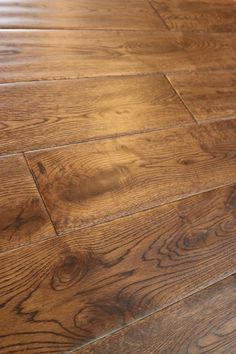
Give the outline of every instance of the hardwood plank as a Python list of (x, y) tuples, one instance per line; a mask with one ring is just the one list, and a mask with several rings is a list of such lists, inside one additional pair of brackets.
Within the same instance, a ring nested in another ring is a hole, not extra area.
[(66, 231), (89, 226), (159, 205), (180, 198), (223, 185), (236, 182), (236, 120), (200, 126), (194, 125), (185, 128), (173, 129), (93, 142), (29, 153), (26, 154), (39, 188), (58, 232), (62, 233)]
[(7, 354), (11, 352), (48, 353), (63, 353), (131, 322), (143, 316), (172, 304), (185, 297), (210, 285), (235, 272), (236, 233), (236, 185), (213, 191), (142, 213), (123, 218), (109, 223), (78, 231), (66, 236), (52, 239), (0, 255), (0, 296), (1, 300), (0, 317), (0, 353)]
[(208, 121), (220, 119), (236, 118), (236, 72), (222, 72), (192, 73), (182, 75), (172, 74), (168, 76), (171, 82), (195, 117), (200, 122)]
[(19, 0), (21, 1), (8, 0), (0, 4), (0, 28), (33, 29), (52, 29), (56, 28), (61, 29), (128, 29), (132, 30), (141, 29), (139, 30), (152, 29), (165, 30), (165, 27), (159, 17), (155, 13), (146, 0), (131, 0), (127, 1), (123, 0), (60, 0), (55, 1), (37, 0)]
[(152, 5), (160, 14), (163, 19), (171, 30), (195, 31), (214, 32), (236, 32), (236, 4), (234, 0), (202, 0), (198, 1), (194, 0), (151, 0)]
[(60, 81), (34, 82), (0, 85), (0, 152), (21, 151), (63, 144), (126, 133), (131, 133), (187, 124), (194, 121), (164, 76), (138, 76), (138, 77), (100, 78)]
[(205, 353), (220, 354), (224, 353), (231, 354), (235, 354), (236, 342), (235, 330), (236, 328), (236, 305), (235, 301), (236, 289), (236, 281), (234, 275), (220, 282), (158, 313), (129, 326), (125, 329), (114, 334), (106, 338), (79, 350), (72, 352), (83, 354), (108, 354), (117, 353), (129, 354), (134, 353), (138, 354), (163, 353)]
[(2, 30), (1, 35), (0, 68), (0, 83), (9, 82), (39, 80), (75, 78), (93, 76), (121, 75), (130, 74), (202, 69), (231, 69), (236, 67), (235, 61), (236, 51), (236, 35), (212, 34), (181, 33), (136, 31), (70, 31), (38, 30), (32, 31), (22, 30), (14, 31)]
[(43, 205), (31, 175), (28, 170), (27, 166), (23, 157), (18, 155), (14, 155), (12, 156), (0, 158), (0, 252), (13, 248), (23, 244), (28, 244), (32, 241), (40, 240), (40, 239), (55, 235), (53, 227)]

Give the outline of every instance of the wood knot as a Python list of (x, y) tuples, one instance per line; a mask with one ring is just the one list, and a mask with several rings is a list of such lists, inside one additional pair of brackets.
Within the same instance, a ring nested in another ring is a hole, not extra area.
[(79, 281), (80, 281), (83, 276), (88, 272), (89, 268), (89, 261), (86, 255), (81, 254), (79, 255), (66, 255), (62, 260), (60, 264), (55, 268), (54, 273), (52, 279), (52, 288), (57, 291), (63, 290), (68, 288), (72, 286)]
[[(96, 304), (92, 302), (84, 304), (74, 317), (74, 323), (77, 328), (83, 328), (87, 332), (93, 334), (94, 328), (98, 327), (103, 329), (103, 331), (108, 331), (110, 328), (110, 324), (117, 320), (117, 317), (120, 317), (120, 321), (124, 320), (123, 319), (122, 308), (112, 299), (106, 298), (108, 299), (103, 299), (98, 301)], [(103, 320), (106, 318), (106, 321)]]
[(204, 245), (206, 241), (208, 236), (207, 232), (200, 232), (193, 234), (184, 238), (184, 245), (189, 248), (195, 248), (202, 247), (203, 243)]
[(190, 165), (194, 164), (194, 160), (190, 159), (181, 159), (180, 162), (180, 164), (186, 165)]

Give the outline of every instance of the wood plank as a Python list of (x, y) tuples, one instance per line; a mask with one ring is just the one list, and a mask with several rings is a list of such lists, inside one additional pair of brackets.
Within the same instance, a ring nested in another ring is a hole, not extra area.
[(134, 30), (138, 29), (142, 30), (151, 29), (165, 30), (165, 27), (159, 17), (155, 13), (146, 0), (131, 0), (127, 1), (123, 0), (60, 0), (55, 1), (37, 0), (23, 0), (17, 1), (13, 0), (3, 1), (0, 5), (0, 28), (33, 29), (126, 29)]
[(220, 354), (224, 353), (231, 354), (235, 353), (236, 343), (236, 338), (235, 334), (236, 326), (236, 305), (235, 301), (236, 291), (236, 283), (235, 276), (232, 276), (204, 290), (154, 315), (140, 321), (106, 338), (79, 350), (72, 352), (83, 354), (109, 354), (116, 353), (129, 354), (134, 353), (138, 354), (163, 353), (205, 353)]
[(236, 67), (235, 61), (236, 53), (236, 35), (227, 36), (223, 34), (209, 34), (158, 32), (154, 31), (149, 32), (141, 31), (68, 31), (20, 30), (16, 31), (2, 30), (1, 35), (0, 68), (0, 83), (7, 82), (73, 78), (93, 76), (122, 75), (129, 74), (146, 73), (202, 69), (231, 69)]
[(198, 1), (194, 0), (151, 0), (151, 4), (158, 12), (171, 30), (195, 31), (214, 32), (236, 32), (236, 4), (234, 0), (202, 0)]
[(24, 157), (17, 155), (7, 157), (2, 157), (0, 160), (0, 252), (25, 244), (51, 236), (56, 235), (49, 218), (37, 190), (32, 177), (28, 170)]
[(182, 201), (91, 228), (78, 231), (66, 236), (52, 239), (0, 255), (0, 296), (1, 300), (0, 317), (0, 352), (7, 354), (13, 352), (46, 353), (63, 353), (123, 326), (143, 316), (170, 305), (187, 296), (220, 280), (236, 271), (235, 257), (236, 251), (235, 224), (236, 202), (236, 185), (189, 198)]
[(169, 74), (169, 79), (195, 117), (199, 122), (210, 121), (220, 119), (236, 118), (236, 72), (227, 72), (223, 72), (193, 73), (189, 73), (186, 75)]
[(158, 129), (191, 123), (193, 119), (185, 108), (166, 78), (162, 76), (136, 76), (138, 77), (101, 78), (59, 81), (34, 82), (0, 85), (0, 152), (21, 151), (64, 144), (101, 137)]
[(29, 163), (56, 228), (59, 233), (78, 228), (82, 228), (107, 221), (172, 201), (179, 198), (223, 185), (236, 182), (236, 120), (200, 126), (196, 125), (183, 128), (173, 129), (93, 142), (29, 153), (26, 153)]

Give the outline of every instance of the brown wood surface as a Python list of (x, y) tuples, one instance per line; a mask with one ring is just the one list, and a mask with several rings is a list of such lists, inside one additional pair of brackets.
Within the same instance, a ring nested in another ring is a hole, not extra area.
[(213, 123), (208, 125), (194, 125), (186, 127), (98, 141), (34, 152), (26, 154), (39, 188), (58, 232), (62, 233), (71, 229), (89, 226), (106, 221), (165, 203), (226, 184), (236, 182), (236, 120)]
[[(141, 317), (161, 309), (214, 283), (235, 272), (236, 234), (236, 186), (232, 185), (168, 205), (127, 217), (102, 225), (78, 231), (63, 237), (59, 237), (6, 253), (0, 255), (0, 297), (1, 301), (0, 316), (1, 339), (0, 344), (0, 354), (17, 353), (63, 353), (123, 326)], [(218, 316), (220, 333), (230, 332), (230, 323), (225, 327)], [(185, 320), (183, 312), (178, 325), (175, 335), (185, 336), (185, 330), (181, 331), (181, 318)], [(205, 310), (202, 315), (212, 311), (208, 304), (211, 296), (202, 304)], [(201, 312), (196, 301), (192, 308), (193, 312)], [(228, 306), (232, 308), (231, 293), (229, 288)], [(222, 288), (222, 296), (227, 297), (227, 289)], [(214, 315), (220, 314), (220, 302)], [(173, 346), (181, 343), (174, 340)], [(199, 331), (203, 330), (199, 322)]]
[(236, 0), (1, 0), (0, 5), (0, 354), (87, 354), (235, 354), (236, 342), (236, 131)]
[(215, 32), (236, 32), (236, 4), (235, 0), (170, 0), (150, 0), (153, 8), (157, 10), (168, 27), (172, 30), (194, 31)]
[(45, 30), (33, 31), (21, 30), (15, 31), (1, 30), (0, 35), (1, 39), (0, 62), (0, 83), (8, 82), (86, 77), (93, 76), (121, 75), (185, 70), (206, 69), (228, 69), (235, 68), (236, 46), (236, 33), (229, 36), (222, 34), (177, 33), (148, 31), (98, 31), (94, 30), (88, 31)]
[(2, 157), (0, 160), (0, 252), (9, 249), (14, 248), (20, 245), (28, 243), (55, 235), (54, 230), (46, 211), (43, 205), (31, 175), (28, 170), (24, 157), (17, 155), (7, 157)]
[(194, 121), (164, 76), (147, 76), (112, 78), (96, 78), (73, 80), (8, 84), (0, 85), (0, 152), (6, 152), (28, 150), (61, 144), (66, 144), (94, 138), (166, 128), (171, 126), (184, 125)]
[(183, 100), (195, 117), (200, 123), (206, 121), (236, 118), (236, 72), (226, 72), (222, 71), (220, 72), (198, 73), (200, 72), (177, 75), (179, 74), (172, 74), (168, 76), (172, 84), (181, 96)]
[(235, 333), (236, 329), (236, 279), (234, 275), (228, 278), (164, 310), (122, 330), (104, 339), (73, 352), (81, 354), (144, 354), (177, 353), (234, 354), (236, 346), (236, 337)]
[(79, 0), (22, 0), (8, 0), (0, 2), (0, 28), (31, 29), (118, 29), (147, 30), (145, 29), (161, 30), (166, 29), (161, 20), (154, 11), (146, 0)]

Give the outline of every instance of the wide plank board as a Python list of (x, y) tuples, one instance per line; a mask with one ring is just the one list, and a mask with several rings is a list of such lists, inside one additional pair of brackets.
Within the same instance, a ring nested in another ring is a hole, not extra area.
[(174, 126), (188, 124), (194, 121), (171, 86), (166, 78), (162, 76), (152, 76), (148, 76), (105, 78), (95, 78), (74, 80), (19, 83), (0, 85), (0, 153), (29, 150), (39, 148), (65, 144), (101, 137), (159, 129)]
[(159, 30), (165, 30), (166, 28), (164, 24), (151, 7), (146, 0), (130, 0), (128, 1), (122, 0), (59, 0), (55, 1), (51, 0), (22, 0), (18, 1), (12, 0), (8, 0), (0, 2), (0, 28), (29, 29), (117, 29), (144, 30), (148, 29)]
[(235, 59), (236, 55), (236, 35), (213, 34), (179, 33), (148, 31), (113, 31), (79, 30), (75, 31), (59, 30), (36, 30), (32, 31), (26, 30), (1, 30), (0, 35), (1, 39), (0, 62), (0, 83), (7, 82), (75, 78), (81, 77), (134, 74), (185, 70), (206, 69), (231, 69), (236, 67)]
[(216, 190), (168, 205), (117, 220), (109, 223), (78, 231), (66, 236), (56, 238), (0, 255), (0, 297), (1, 301), (0, 314), (0, 354), (17, 353), (66, 353), (75, 347), (86, 343), (123, 326), (135, 320), (172, 304), (236, 272), (235, 256), (236, 252), (236, 185)]
[(23, 157), (18, 155), (14, 155), (7, 157), (1, 157), (0, 160), (0, 252), (6, 250), (25, 244), (51, 236), (55, 235), (54, 230), (37, 190), (31, 174), (28, 170), (27, 165)]
[(150, 0), (152, 5), (159, 13), (167, 25), (172, 30), (195, 31), (212, 32), (236, 32), (236, 4), (235, 0), (159, 0)]
[(218, 120), (222, 119), (236, 118), (236, 72), (223, 72), (193, 73), (177, 75), (179, 74), (170, 74), (169, 79), (195, 117), (200, 123), (206, 121)]
[(26, 154), (31, 168), (55, 226), (59, 233), (100, 223), (184, 197), (230, 183), (236, 182), (236, 120), (232, 120), (204, 125), (194, 125), (183, 128), (179, 128), (124, 137), (115, 138), (34, 152)]
[(73, 352), (81, 354), (140, 354), (181, 353), (234, 354), (236, 346), (236, 337), (235, 333), (236, 327), (236, 276), (232, 276), (188, 298), (138, 322), (116, 333), (85, 347)]

